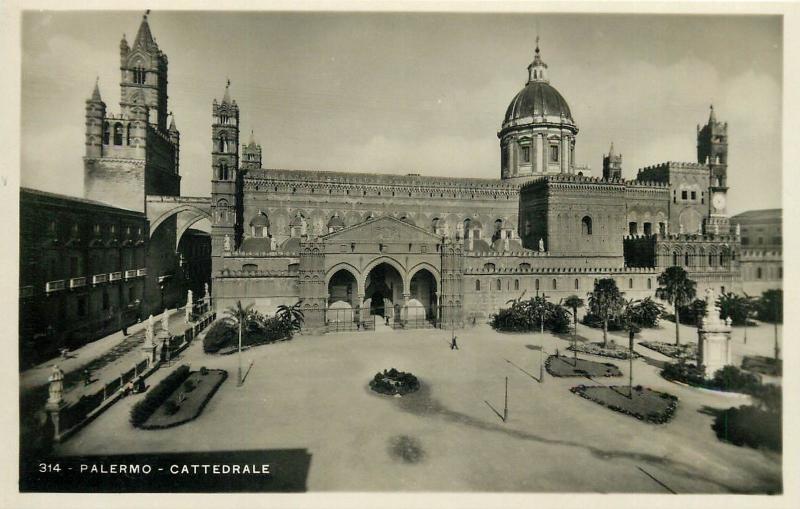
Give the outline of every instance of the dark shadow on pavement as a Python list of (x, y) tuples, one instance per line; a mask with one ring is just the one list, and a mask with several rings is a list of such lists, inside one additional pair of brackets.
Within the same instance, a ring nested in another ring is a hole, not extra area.
[(510, 364), (522, 372), (529, 377), (537, 382), (541, 382), (541, 380), (517, 365), (511, 361), (507, 359), (503, 359), (508, 363)]
[(496, 410), (487, 400), (483, 400), (497, 416), (503, 421), (504, 421), (503, 415)]

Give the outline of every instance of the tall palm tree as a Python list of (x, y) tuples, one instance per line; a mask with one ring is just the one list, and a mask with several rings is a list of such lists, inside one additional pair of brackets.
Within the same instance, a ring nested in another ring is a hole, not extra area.
[(588, 303), (592, 313), (600, 317), (603, 322), (603, 347), (607, 347), (607, 340), (608, 323), (610, 319), (619, 314), (622, 309), (624, 299), (616, 284), (615, 280), (611, 278), (598, 279), (594, 286), (594, 291), (589, 293), (588, 299)]
[(686, 271), (682, 267), (674, 266), (670, 266), (656, 278), (660, 286), (656, 290), (656, 296), (660, 299), (668, 301), (674, 307), (675, 317), (676, 345), (680, 344), (679, 326), (680, 322), (679, 311), (680, 306), (685, 305), (692, 301), (695, 297), (696, 293), (696, 284), (694, 280), (689, 279)]
[(573, 317), (574, 324), (573, 333), (573, 341), (574, 365), (577, 365), (577, 313), (577, 309), (584, 306), (584, 300), (576, 295), (571, 295), (565, 299), (562, 305), (571, 310)]
[(225, 309), (226, 319), (233, 324), (238, 326), (238, 386), (241, 386), (243, 382), (242, 377), (242, 361), (241, 357), (242, 337), (242, 327), (251, 319), (253, 312), (253, 303), (243, 307), (240, 299), (235, 305)]
[(550, 305), (545, 295), (539, 296), (538, 295), (530, 300), (530, 308), (532, 315), (540, 323), (540, 331), (543, 335), (545, 320), (550, 317), (552, 313)]
[(281, 305), (278, 306), (276, 315), (293, 331), (300, 330), (304, 321), (304, 313), (300, 308), (302, 301), (302, 299), (291, 306)]

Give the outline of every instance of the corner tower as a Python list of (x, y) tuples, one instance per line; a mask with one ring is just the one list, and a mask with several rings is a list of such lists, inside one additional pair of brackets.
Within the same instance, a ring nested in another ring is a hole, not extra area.
[(709, 214), (706, 226), (706, 232), (710, 233), (718, 231), (724, 234), (730, 233), (730, 224), (727, 215), (727, 156), (728, 149), (727, 122), (717, 122), (713, 106), (711, 104), (708, 122), (704, 127), (697, 126), (697, 152), (698, 162), (707, 166), (709, 170)]
[(218, 103), (215, 98), (212, 105), (212, 198), (212, 275), (222, 268), (222, 258), (225, 253), (235, 250), (241, 241), (241, 223), (239, 157), (239, 108), (235, 101), (230, 98), (230, 80), (228, 80), (222, 101)]
[(261, 169), (262, 165), (262, 150), (261, 145), (256, 143), (252, 129), (251, 131), (250, 138), (247, 144), (242, 147), (242, 160), (241, 167), (243, 171), (254, 169), (254, 170)]
[(622, 154), (615, 154), (613, 141), (610, 146), (608, 154), (603, 156), (603, 180), (622, 180)]
[(97, 83), (90, 98), (86, 102), (86, 144), (84, 162), (84, 192), (86, 197), (118, 207), (143, 212), (147, 195), (165, 195), (176, 196), (180, 194), (180, 181), (178, 159), (179, 133), (174, 124), (168, 129), (166, 125), (167, 115), (167, 56), (159, 50), (153, 38), (146, 13), (141, 22), (133, 47), (129, 47), (124, 34), (120, 43), (121, 73), (121, 96), (119, 113), (108, 112)]
[(533, 61), (528, 67), (528, 80), (525, 87), (515, 96), (508, 107), (498, 136), (500, 140), (501, 160), (501, 179), (537, 176), (548, 174), (575, 173), (575, 144), (578, 128), (572, 117), (570, 109), (565, 99), (554, 87), (549, 84), (547, 64), (542, 60), (537, 37), (537, 44)]

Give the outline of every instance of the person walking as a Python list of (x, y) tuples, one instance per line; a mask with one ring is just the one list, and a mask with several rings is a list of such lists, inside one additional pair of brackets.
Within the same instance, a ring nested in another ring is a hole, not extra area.
[(457, 336), (453, 335), (451, 341), (451, 346), (450, 344), (451, 350), (458, 350), (459, 348), (457, 342)]
[(87, 386), (91, 383), (91, 373), (89, 369), (87, 368), (88, 369), (84, 369), (83, 374), (84, 381), (84, 385)]

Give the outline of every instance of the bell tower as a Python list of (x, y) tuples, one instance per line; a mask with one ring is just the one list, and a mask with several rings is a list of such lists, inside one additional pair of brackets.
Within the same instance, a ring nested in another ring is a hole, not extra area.
[(239, 156), (239, 108), (235, 101), (230, 98), (230, 80), (228, 80), (222, 101), (218, 103), (215, 98), (212, 105), (212, 195), (212, 274), (221, 269), (224, 255), (236, 249), (241, 241), (241, 229)]
[(709, 170), (709, 187), (708, 191), (709, 201), (709, 213), (705, 229), (707, 233), (729, 234), (730, 230), (730, 223), (727, 214), (727, 155), (728, 149), (727, 122), (717, 122), (714, 109), (711, 104), (708, 122), (705, 126), (697, 128), (697, 150), (698, 162), (707, 166)]
[(147, 17), (150, 11), (147, 11), (142, 20), (132, 47), (129, 47), (124, 35), (120, 43), (121, 94), (120, 105), (122, 114), (127, 116), (132, 105), (137, 103), (146, 106), (149, 112), (148, 122), (162, 132), (167, 132), (167, 74), (168, 60), (166, 55), (159, 48), (151, 32)]

